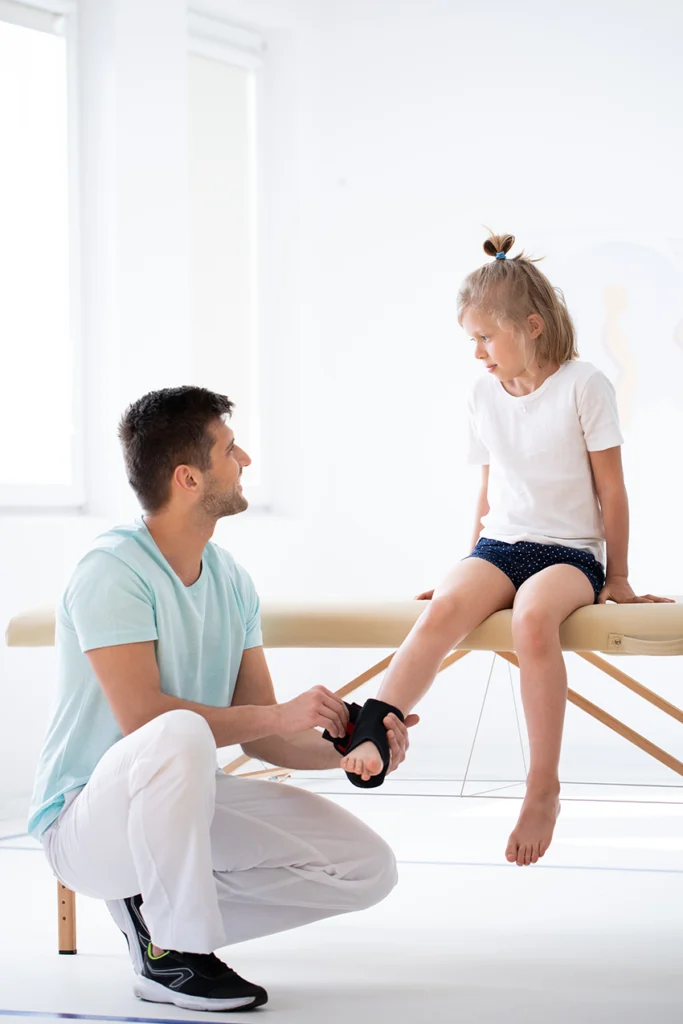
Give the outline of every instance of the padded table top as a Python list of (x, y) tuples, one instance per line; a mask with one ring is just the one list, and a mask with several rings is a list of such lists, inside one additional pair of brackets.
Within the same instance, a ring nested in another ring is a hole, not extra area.
[[(270, 648), (366, 648), (393, 649), (399, 646), (427, 603), (411, 601), (393, 602), (264, 602), (262, 606), (264, 645)], [(683, 597), (678, 597), (675, 604), (594, 605), (579, 609), (562, 624), (560, 635), (563, 649), (571, 651), (596, 651), (613, 654), (683, 655)], [(8, 646), (19, 647), (51, 646), (54, 642), (54, 608), (36, 609), (14, 616), (7, 627), (6, 636)], [(496, 612), (470, 634), (458, 647), (463, 650), (513, 651), (510, 610)]]

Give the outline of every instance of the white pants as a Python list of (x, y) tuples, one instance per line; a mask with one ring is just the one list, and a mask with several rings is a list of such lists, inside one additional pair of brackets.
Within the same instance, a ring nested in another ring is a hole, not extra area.
[(140, 893), (144, 902), (144, 916), (154, 944), (162, 948), (207, 953), (227, 945), (374, 905), (389, 893), (397, 881), (395, 858), (385, 842), (354, 816), (319, 796), (288, 786), (217, 774), (215, 740), (204, 718), (189, 710), (175, 710), (158, 717), (114, 745), (104, 755), (86, 786), (61, 814), (42, 840), (54, 874), (68, 887), (87, 896), (113, 901)]

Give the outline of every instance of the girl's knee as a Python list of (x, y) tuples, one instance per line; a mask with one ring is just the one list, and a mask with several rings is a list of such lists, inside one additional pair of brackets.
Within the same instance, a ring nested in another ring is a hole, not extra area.
[(459, 605), (455, 595), (444, 594), (433, 599), (426, 610), (418, 621), (422, 629), (427, 630), (440, 631), (454, 627), (457, 623)]
[(547, 615), (546, 611), (541, 606), (531, 606), (513, 612), (512, 623), (512, 633), (516, 651), (521, 649), (529, 651), (541, 653), (559, 644), (559, 625)]

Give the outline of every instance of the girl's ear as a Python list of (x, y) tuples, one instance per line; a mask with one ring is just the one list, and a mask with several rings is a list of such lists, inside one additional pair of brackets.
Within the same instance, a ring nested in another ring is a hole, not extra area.
[(537, 339), (543, 332), (545, 325), (543, 318), (538, 313), (532, 313), (527, 318), (527, 322), (530, 338), (533, 340)]

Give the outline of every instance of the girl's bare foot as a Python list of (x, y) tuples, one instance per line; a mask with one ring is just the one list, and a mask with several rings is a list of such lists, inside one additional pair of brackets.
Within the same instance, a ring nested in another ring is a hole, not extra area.
[(536, 863), (545, 853), (549, 847), (552, 839), (555, 825), (560, 812), (559, 790), (555, 789), (549, 792), (527, 791), (516, 826), (510, 836), (506, 850), (506, 859), (512, 863), (516, 862), (519, 867)]
[(360, 775), (363, 781), (369, 781), (371, 777), (378, 775), (382, 772), (384, 766), (381, 755), (374, 743), (368, 741), (361, 744), (341, 760), (341, 767), (347, 772)]

